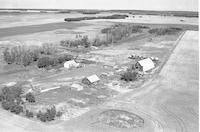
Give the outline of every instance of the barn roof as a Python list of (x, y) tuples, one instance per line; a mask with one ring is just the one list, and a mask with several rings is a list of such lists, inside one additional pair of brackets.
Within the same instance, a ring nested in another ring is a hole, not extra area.
[(146, 59), (144, 59), (137, 62), (143, 67), (143, 71), (147, 71), (153, 69), (155, 66), (153, 61), (149, 58)]
[(89, 83), (93, 83), (96, 82), (100, 80), (98, 76), (97, 75), (93, 75), (86, 78), (91, 82)]

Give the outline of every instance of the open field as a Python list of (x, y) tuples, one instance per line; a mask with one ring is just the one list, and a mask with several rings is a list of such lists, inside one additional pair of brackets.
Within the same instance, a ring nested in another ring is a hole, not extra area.
[[(31, 132), (57, 131), (78, 132), (82, 131), (87, 132), (105, 132), (109, 131), (124, 132), (134, 131), (155, 132), (161, 132), (165, 131), (170, 132), (176, 131), (181, 132), (197, 131), (198, 113), (198, 64), (199, 60), (198, 55), (198, 18), (194, 17), (182, 17), (140, 14), (138, 15), (122, 11), (118, 12), (123, 15), (128, 14), (129, 18), (116, 20), (89, 20), (77, 22), (63, 22), (65, 18), (78, 17), (107, 16), (115, 14), (117, 12), (103, 12), (93, 13), (80, 11), (75, 13), (61, 13), (63, 14), (50, 13), (10, 14), (10, 19), (8, 14), (2, 14), (0, 24), (0, 102), (2, 107), (0, 110), (0, 126), (4, 132), (14, 131)], [(145, 71), (136, 67), (140, 60), (144, 60), (147, 58), (151, 60), (154, 66), (151, 70)], [(15, 116), (12, 112), (16, 105), (6, 108), (6, 101), (11, 102), (14, 101), (17, 105), (21, 105), (24, 111)], [(15, 87), (22, 88), (23, 93), (16, 95), (12, 92), (6, 91), (6, 89), (15, 89)], [(98, 81), (92, 82), (86, 77), (96, 75)], [(26, 93), (31, 93), (35, 100), (30, 103)], [(25, 110), (33, 112), (33, 118), (28, 119)], [(52, 119), (48, 112), (56, 115)], [(55, 108), (56, 112), (49, 109)], [(58, 117), (57, 112), (62, 112)], [(70, 65), (66, 64), (71, 61)], [(2, 109), (10, 110), (9, 112)]]

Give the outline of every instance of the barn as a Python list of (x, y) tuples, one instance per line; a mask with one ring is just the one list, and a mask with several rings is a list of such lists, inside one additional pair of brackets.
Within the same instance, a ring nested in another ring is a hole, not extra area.
[(154, 68), (155, 66), (154, 62), (149, 58), (147, 58), (139, 61), (135, 64), (135, 68), (139, 70), (140, 71), (141, 71), (145, 72), (150, 70)]

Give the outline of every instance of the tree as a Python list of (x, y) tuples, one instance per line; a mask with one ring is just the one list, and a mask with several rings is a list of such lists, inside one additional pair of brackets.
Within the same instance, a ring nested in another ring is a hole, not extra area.
[(14, 106), (14, 102), (7, 101), (3, 101), (2, 104), (2, 108), (6, 110), (12, 109), (10, 108)]
[(3, 52), (4, 59), (8, 64), (12, 64), (13, 63), (9, 49), (10, 48), (6, 48)]
[(42, 113), (40, 110), (37, 114), (37, 118), (43, 122), (50, 121), (54, 120), (56, 116), (56, 109), (54, 105), (52, 108), (48, 109), (47, 110), (45, 113)]
[(27, 95), (26, 93), (26, 100), (31, 103), (34, 103), (35, 101), (35, 97), (32, 93), (28, 93)]
[(33, 112), (32, 112), (28, 110), (26, 110), (25, 116), (29, 118), (35, 117), (34, 116)]
[(125, 72), (125, 73), (121, 75), (121, 79), (127, 81), (127, 82), (131, 81), (135, 81), (137, 78), (137, 72), (132, 71), (129, 71)]
[(56, 117), (61, 117), (63, 113), (60, 111), (59, 110), (56, 114)]
[(52, 63), (52, 61), (50, 57), (43, 57), (39, 59), (37, 64), (38, 68), (44, 68), (50, 66)]
[(22, 112), (23, 112), (23, 107), (19, 105), (16, 104), (14, 105), (10, 108), (10, 111), (16, 114), (18, 114)]

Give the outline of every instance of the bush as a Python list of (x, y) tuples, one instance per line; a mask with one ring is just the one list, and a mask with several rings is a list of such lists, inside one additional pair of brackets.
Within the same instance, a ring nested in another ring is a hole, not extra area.
[(13, 107), (15, 105), (14, 102), (8, 101), (3, 101), (2, 104), (1, 104), (3, 109), (8, 110), (12, 108), (10, 107)]
[(59, 110), (56, 114), (56, 117), (61, 117), (63, 113), (60, 111)]
[(52, 58), (48, 57), (43, 57), (39, 59), (37, 64), (38, 68), (47, 68), (45, 67), (53, 66), (55, 62)]
[(18, 114), (22, 112), (23, 112), (23, 107), (19, 105), (15, 105), (11, 107), (10, 110), (12, 112), (16, 114)]
[(4, 60), (9, 64), (10, 64), (14, 63), (14, 59), (11, 55), (11, 52), (10, 54), (9, 48), (6, 48), (3, 52)]
[(66, 61), (72, 60), (73, 58), (73, 56), (68, 54), (63, 54), (65, 55), (62, 55), (58, 57), (58, 61), (60, 64)]
[(48, 109), (47, 110), (45, 113), (42, 113), (40, 110), (37, 114), (37, 118), (43, 122), (50, 121), (54, 120), (56, 116), (56, 109), (54, 105), (52, 108)]
[(27, 95), (26, 93), (26, 100), (31, 103), (34, 103), (35, 101), (35, 97), (32, 93), (28, 93)]
[(33, 112), (32, 112), (28, 110), (26, 110), (25, 116), (29, 118), (35, 117), (34, 116)]
[(137, 78), (137, 72), (132, 71), (129, 71), (125, 72), (125, 73), (121, 75), (121, 80), (124, 80), (128, 82), (131, 81), (135, 81)]

